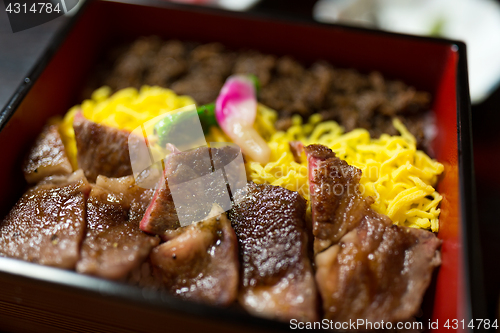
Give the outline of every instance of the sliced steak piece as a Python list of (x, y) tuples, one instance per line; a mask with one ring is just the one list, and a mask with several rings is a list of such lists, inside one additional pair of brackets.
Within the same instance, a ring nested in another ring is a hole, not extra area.
[(408, 320), (418, 312), (424, 294), (431, 280), (433, 269), (441, 264), (439, 250), (441, 242), (433, 233), (423, 230), (392, 225), (384, 223), (384, 219), (377, 218), (377, 214), (372, 211), (362, 219), (362, 223), (342, 238), (339, 244), (333, 246), (316, 256), (316, 281), (323, 300), (323, 306), (326, 319), (341, 322), (360, 319), (373, 322), (392, 322)]
[(231, 173), (227, 173), (229, 179), (225, 179), (221, 169), (236, 159), (241, 152), (238, 148), (230, 146), (219, 148), (202, 147), (186, 152), (179, 152), (171, 154), (166, 162), (163, 179), (167, 179), (158, 185), (151, 203), (141, 223), (141, 229), (146, 232), (160, 235), (165, 239), (169, 239), (169, 231), (191, 223), (201, 221), (208, 216), (214, 203), (226, 209), (231, 206), (227, 182), (231, 184), (238, 184)]
[(304, 145), (302, 142), (298, 141), (290, 141), (289, 144), (289, 148), (294, 158), (295, 162), (300, 164), (302, 161), (302, 155), (304, 151)]
[(179, 221), (172, 196), (167, 182), (165, 182), (163, 186), (159, 184), (153, 196), (152, 200), (145, 213), (140, 223), (140, 229), (145, 232), (162, 236), (162, 237), (171, 230), (174, 230), (180, 227)]
[(129, 215), (129, 222), (138, 225), (142, 219), (153, 197), (154, 190), (144, 188), (137, 185), (133, 176), (129, 176), (118, 178), (110, 178), (103, 176), (99, 176), (96, 181), (96, 185), (116, 194), (122, 194), (127, 206), (130, 206)]
[(359, 182), (362, 174), (361, 170), (349, 165), (344, 161), (339, 159), (331, 149), (321, 145), (310, 145), (304, 148), (308, 161), (308, 167), (311, 205), (314, 240), (314, 252), (318, 253), (336, 243), (349, 231), (356, 227), (360, 222), (373, 202), (373, 198), (363, 198)]
[(237, 58), (233, 70), (233, 74), (254, 74), (258, 79), (260, 84), (264, 87), (268, 84), (271, 79), (272, 75), (272, 70), (274, 69), (276, 62), (276, 57), (271, 55), (266, 55), (253, 51), (248, 52), (240, 53)]
[(126, 278), (128, 274), (142, 263), (148, 256), (152, 248), (159, 243), (159, 239), (143, 233), (139, 228), (139, 223), (151, 198), (152, 193), (135, 185), (132, 176), (115, 179), (109, 179), (99, 175), (97, 182), (90, 193), (87, 204), (87, 232), (81, 250), (81, 259), (78, 263), (76, 268), (78, 272), (116, 280)]
[[(129, 153), (129, 138), (130, 132), (95, 123), (87, 119), (80, 112), (75, 115), (73, 126), (74, 127), (77, 149), (77, 159), (79, 168), (83, 169), (86, 177), (92, 182), (96, 180), (98, 175), (103, 175), (109, 177), (121, 177), (133, 174)], [(139, 142), (139, 138), (130, 137), (132, 143)]]
[[(16, 258), (51, 266), (70, 269), (74, 268), (79, 258), (79, 247), (85, 231), (85, 207), (86, 197), (90, 190), (90, 185), (84, 177), (71, 177), (65, 181), (59, 179), (59, 184), (47, 183), (39, 185), (28, 190), (19, 200), (6, 217), (0, 224), (0, 256), (4, 256)], [(80, 176), (84, 174), (80, 172)]]
[[(218, 305), (228, 305), (236, 300), (238, 290), (239, 274), (237, 244), (236, 236), (224, 212), (218, 211), (218, 216), (177, 229), (176, 234), (172, 239), (155, 248), (150, 255), (151, 264), (158, 271), (162, 278), (164, 288), (177, 296), (195, 301)], [(216, 215), (214, 211), (212, 215)]]
[(49, 125), (44, 127), (41, 133), (36, 140), (33, 146), (28, 153), (23, 164), (23, 173), (28, 183), (33, 184), (38, 182), (46, 177), (54, 175), (67, 175), (72, 173), (72, 167), (66, 153), (65, 148), (58, 129), (58, 125)]
[(305, 228), (305, 221), (306, 201), (296, 192), (290, 191), (284, 188), (270, 185), (257, 185), (251, 182), (247, 186), (247, 193), (245, 199), (233, 207), (229, 214), (231, 222), (238, 238), (242, 276), (239, 300), (241, 304), (246, 310), (255, 315), (287, 321), (291, 319), (310, 321), (317, 319), (317, 294), (312, 270), (307, 253), (307, 236)]

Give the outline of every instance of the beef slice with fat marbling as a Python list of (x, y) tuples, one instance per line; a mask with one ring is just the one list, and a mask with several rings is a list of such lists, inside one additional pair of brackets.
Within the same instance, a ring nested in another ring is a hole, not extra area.
[(237, 235), (239, 247), (241, 267), (241, 277), (239, 302), (247, 311), (255, 315), (287, 321), (293, 319), (308, 321), (313, 321), (318, 318), (317, 307), (317, 294), (313, 273), (308, 255), (307, 242), (307, 235), (305, 223), (306, 200), (297, 193), (278, 186), (264, 185), (259, 185), (249, 182), (247, 188), (247, 192), (244, 198), (229, 211), (229, 217)]
[(116, 280), (126, 278), (129, 273), (143, 262), (148, 256), (152, 248), (159, 243), (159, 239), (142, 232), (138, 226), (152, 195), (152, 191), (141, 188), (135, 184), (133, 176), (112, 179), (103, 176), (99, 176), (95, 185), (90, 193), (87, 204), (87, 230), (81, 251), (81, 258), (76, 267), (78, 272)]
[(238, 186), (238, 175), (234, 172), (226, 172), (227, 180), (222, 173), (222, 169), (236, 159), (241, 152), (237, 147), (228, 146), (219, 148), (202, 147), (184, 152), (177, 152), (172, 154), (166, 159), (163, 180), (157, 187), (150, 205), (141, 223), (141, 229), (146, 232), (159, 235), (166, 240), (170, 238), (170, 231), (181, 227), (180, 214), (184, 223), (201, 221), (208, 216), (214, 203), (222, 207), (230, 207), (230, 194), (227, 183)]
[(237, 299), (239, 276), (238, 252), (236, 236), (224, 212), (218, 210), (220, 215), (177, 229), (170, 240), (156, 247), (152, 252), (150, 256), (151, 263), (161, 278), (163, 288), (176, 296), (195, 301), (218, 305), (229, 305)]

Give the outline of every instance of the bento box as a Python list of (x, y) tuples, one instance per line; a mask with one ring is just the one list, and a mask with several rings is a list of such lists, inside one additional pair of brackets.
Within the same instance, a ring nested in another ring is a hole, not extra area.
[[(363, 72), (376, 70), (391, 78), (396, 78), (432, 94), (437, 134), (431, 145), (436, 157), (445, 167), (437, 189), (443, 196), (438, 237), (443, 240), (441, 251), (442, 262), (426, 294), (423, 305), (425, 322), (440, 322), (437, 331), (449, 331), (444, 325), (446, 321), (484, 318), (477, 234), (471, 135), (471, 117), (465, 45), (460, 42), (411, 36), (311, 22), (297, 22), (269, 17), (256, 17), (245, 14), (224, 12), (213, 9), (173, 5), (163, 1), (133, 2), (89, 1), (70, 21), (16, 92), (0, 115), (0, 145), (3, 156), (0, 168), (0, 216), (5, 216), (27, 186), (20, 167), (25, 153), (49, 117), (62, 114), (77, 103), (86, 77), (94, 68), (103, 51), (112, 43), (148, 35), (204, 42), (219, 42), (230, 47), (244, 47), (279, 55), (291, 55), (304, 63), (324, 59), (339, 67), (356, 69)], [(187, 332), (191, 331), (244, 332), (287, 330), (291, 327), (286, 323), (254, 317), (235, 307), (217, 308), (181, 300), (165, 294), (151, 292), (121, 283), (108, 281), (63, 270), (2, 257), (0, 261), (0, 329), (8, 331), (96, 331)]]

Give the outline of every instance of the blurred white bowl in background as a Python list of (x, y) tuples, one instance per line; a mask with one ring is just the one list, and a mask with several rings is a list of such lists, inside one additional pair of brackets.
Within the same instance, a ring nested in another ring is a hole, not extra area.
[(500, 83), (500, 5), (492, 0), (321, 0), (316, 3), (314, 10), (315, 19), (322, 22), (337, 23), (362, 26), (403, 33), (419, 35), (436, 36), (465, 41), (467, 45), (471, 99), (473, 103), (479, 103), (489, 96)]

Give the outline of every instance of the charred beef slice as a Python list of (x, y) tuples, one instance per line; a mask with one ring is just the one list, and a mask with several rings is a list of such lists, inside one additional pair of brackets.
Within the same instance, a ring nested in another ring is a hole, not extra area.
[(423, 130), (431, 124), (425, 119), (430, 109), (431, 98), (428, 93), (420, 91), (400, 81), (386, 79), (379, 72), (360, 73), (352, 69), (339, 69), (324, 61), (318, 61), (307, 67), (288, 56), (279, 57), (251, 50), (232, 51), (217, 43), (200, 44), (173, 40), (161, 41), (157, 36), (139, 39), (117, 52), (120, 57), (111, 56), (107, 78), (93, 78), (93, 87), (85, 90), (91, 91), (105, 84), (116, 90), (130, 86), (138, 88), (144, 84), (153, 84), (172, 89), (179, 94), (191, 95), (199, 105), (214, 102), (226, 78), (232, 74), (253, 74), (257, 76), (262, 87), (259, 97), (260, 102), (276, 110), (280, 116), (276, 124), (278, 129), (284, 130), (291, 126), (291, 115), (298, 114), (307, 119), (312, 113), (320, 113), (324, 120), (336, 120), (348, 131), (360, 127), (369, 130), (372, 136), (377, 137), (383, 133), (398, 134), (392, 123), (393, 117), (399, 117), (416, 138), (420, 149), (427, 149), (429, 139)]
[(238, 290), (239, 276), (238, 252), (236, 236), (225, 213), (219, 211), (220, 215), (177, 229), (175, 233), (170, 240), (156, 247), (150, 255), (150, 261), (162, 282), (162, 288), (177, 296), (199, 302), (218, 305), (228, 305), (236, 300)]
[(323, 302), (324, 313), (326, 319), (342, 322), (359, 319), (374, 322), (393, 322), (409, 320), (418, 313), (425, 292), (430, 283), (433, 270), (441, 263), (439, 250), (441, 242), (432, 232), (419, 229), (403, 227), (387, 224), (382, 220), (366, 216), (357, 228), (346, 234), (337, 245), (332, 246), (316, 256), (316, 280)]
[[(230, 206), (230, 199), (226, 182), (220, 169), (235, 159), (240, 153), (239, 147), (227, 146), (220, 148), (214, 148), (202, 147), (188, 151), (171, 154), (165, 163), (164, 177), (166, 181), (158, 186), (151, 203), (141, 223), (141, 229), (147, 232), (160, 235), (165, 239), (169, 239), (168, 232), (181, 226), (178, 216), (178, 212), (184, 214), (184, 219), (196, 222), (205, 219), (211, 210), (214, 203), (222, 207)], [(172, 191), (175, 191), (176, 198), (172, 197)], [(174, 199), (177, 200), (174, 207)]]
[(53, 182), (47, 180), (28, 190), (19, 200), (6, 217), (0, 224), (0, 255), (67, 269), (74, 269), (79, 257), (80, 244), (85, 232), (85, 226), (86, 198), (90, 190), (90, 186), (80, 170), (68, 177), (60, 176)]
[[(75, 116), (73, 125), (77, 148), (77, 156), (78, 166), (85, 171), (85, 175), (91, 182), (95, 182), (97, 176), (102, 175), (108, 177), (120, 177), (127, 176), (132, 174), (132, 168), (129, 153), (129, 132), (104, 125), (95, 123), (85, 118), (80, 111)], [(140, 139), (133, 136), (130, 139), (131, 144), (138, 143)]]
[(46, 177), (54, 175), (69, 175), (72, 171), (72, 167), (66, 153), (61, 136), (58, 130), (59, 125), (48, 125), (43, 128), (41, 133), (37, 138), (33, 146), (28, 153), (23, 164), (23, 173), (28, 183), (34, 184)]
[(317, 318), (317, 294), (310, 262), (307, 253), (307, 236), (305, 228), (305, 221), (306, 201), (296, 192), (290, 191), (284, 188), (270, 185), (259, 185), (248, 182), (246, 197), (229, 211), (229, 217), (238, 238), (241, 268), (241, 276), (239, 302), (248, 312), (257, 315), (287, 321), (294, 318), (299, 320), (312, 321)]
[(129, 273), (143, 262), (148, 256), (152, 248), (159, 243), (159, 238), (148, 235), (140, 230), (139, 224), (152, 195), (151, 191), (143, 189), (135, 185), (133, 176), (111, 179), (103, 176), (99, 176), (96, 183), (92, 188), (87, 203), (87, 228), (86, 235), (81, 248), (81, 258), (76, 267), (78, 272), (116, 280), (126, 278)]
[(323, 308), (326, 319), (342, 322), (359, 319), (373, 322), (388, 321), (392, 322), (410, 320), (418, 311), (424, 294), (430, 282), (433, 270), (441, 263), (439, 249), (441, 242), (433, 233), (423, 230), (397, 226), (385, 215), (377, 213), (371, 208), (372, 198), (363, 198), (358, 187), (362, 171), (337, 158), (331, 150), (321, 145), (311, 145), (304, 148), (308, 161), (312, 210), (313, 230), (315, 237), (315, 246), (316, 282), (323, 301)]
[(364, 198), (361, 194), (359, 182), (362, 174), (360, 170), (339, 159), (331, 149), (321, 145), (310, 145), (304, 148), (308, 162), (308, 173), (310, 192), (314, 241), (314, 252), (318, 253), (336, 243), (349, 231), (356, 227), (367, 213), (373, 198)]

